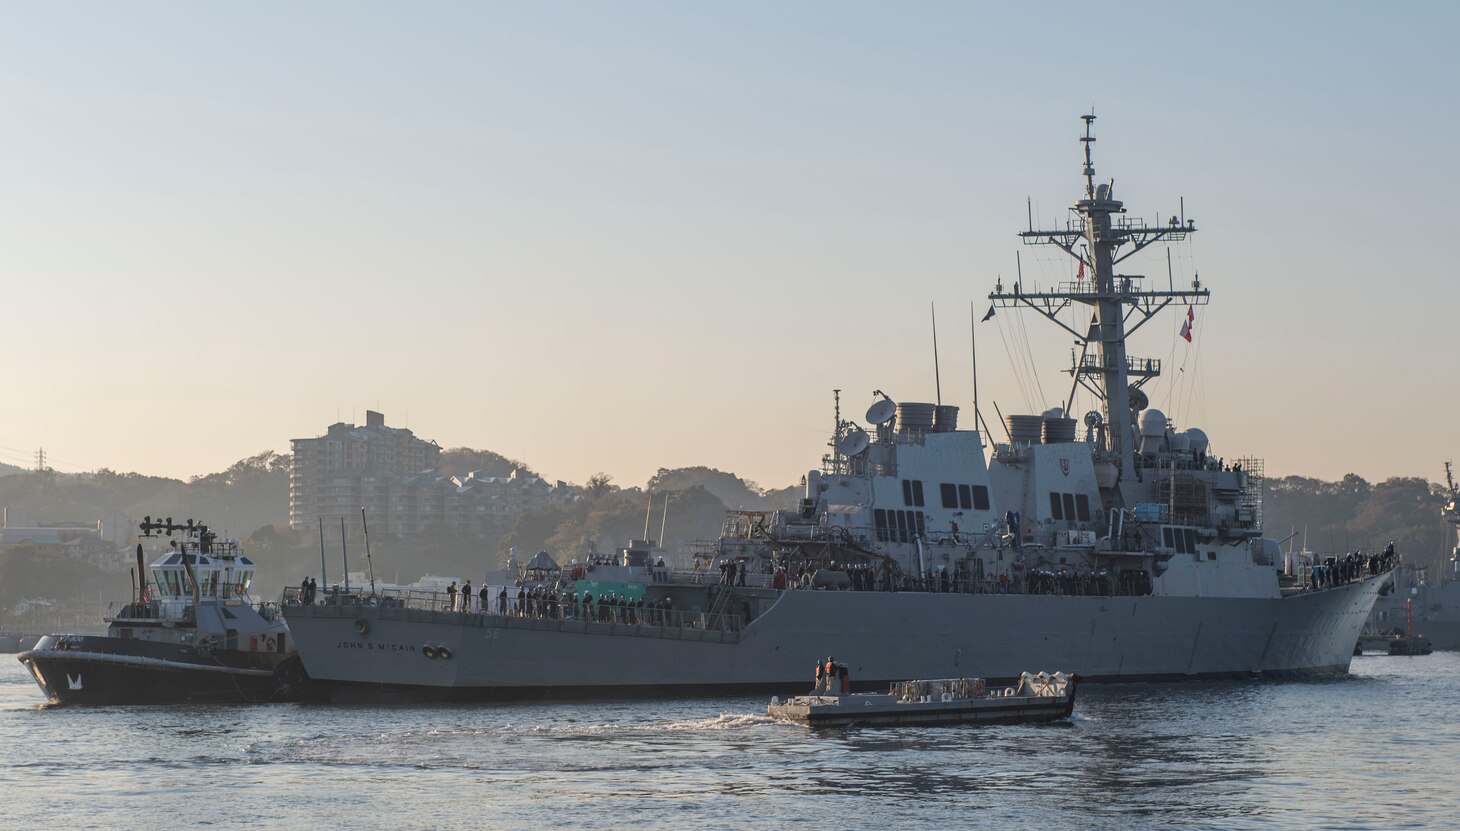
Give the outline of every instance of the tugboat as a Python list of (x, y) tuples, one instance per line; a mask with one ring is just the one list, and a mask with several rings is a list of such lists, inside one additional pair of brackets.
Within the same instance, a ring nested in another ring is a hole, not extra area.
[(1432, 654), (1432, 643), (1424, 635), (1414, 633), (1412, 622), (1412, 600), (1406, 600), (1406, 629), (1403, 635), (1397, 636), (1388, 643), (1388, 653), (1392, 656), (1415, 656)]
[(1075, 675), (1024, 672), (1016, 686), (1001, 689), (988, 687), (983, 678), (965, 678), (894, 682), (886, 693), (835, 694), (830, 688), (783, 701), (773, 697), (766, 712), (770, 717), (813, 727), (924, 725), (928, 726), (967, 723), (1028, 723), (1052, 721), (1070, 717), (1075, 702), (1076, 680)]
[(253, 601), (248, 592), (257, 566), (242, 554), (234, 540), (219, 540), (213, 530), (191, 519), (176, 525), (171, 517), (154, 522), (149, 515), (139, 526), (145, 539), (169, 538), (166, 551), (144, 570), (144, 545), (138, 542), (136, 594), (109, 618), (107, 635), (50, 634), (41, 638), (35, 647), (18, 655), (53, 704), (254, 703), (292, 698), (299, 694), (305, 675), (276, 604)]

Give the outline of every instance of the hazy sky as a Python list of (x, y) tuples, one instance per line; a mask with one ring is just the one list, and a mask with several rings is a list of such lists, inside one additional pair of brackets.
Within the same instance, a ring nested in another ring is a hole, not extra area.
[[(1080, 188), (1079, 114), (1096, 108), (1096, 169), (1138, 217), (1171, 216), (1182, 196), (1201, 233), (1170, 252), (1176, 282), (1197, 272), (1214, 293), (1188, 348), (1171, 313), (1141, 331), (1130, 349), (1169, 362), (1151, 398), (1184, 426), (1203, 426), (1220, 456), (1265, 456), (1269, 474), (1440, 477), (1442, 460), (1460, 455), (1453, 202), (1460, 191), (1457, 7), (1443, 3), (1173, 4), (771, 3), (736, 2), (310, 3), (4, 3), (0, 40), (0, 253), (6, 393), (0, 400), (0, 460), (26, 465), (40, 445), (63, 472), (100, 467), (179, 476), (208, 472), (373, 409), (443, 445), (488, 448), (526, 461), (549, 477), (580, 481), (598, 470), (639, 485), (660, 466), (710, 465), (781, 487), (818, 462), (831, 427), (832, 388), (858, 418), (878, 388), (901, 400), (933, 400), (929, 301), (938, 304), (944, 402), (970, 403), (969, 302), (981, 317), (997, 275), (1012, 280), (1029, 197), (1045, 225), (1063, 221)], [(1010, 414), (1052, 406), (1068, 392), (1069, 338), (1047, 321), (1004, 312), (978, 329), (981, 400)], [(1021, 249), (1026, 285), (1073, 275), (1055, 249)], [(1121, 268), (1166, 283), (1167, 248), (1156, 245)]]

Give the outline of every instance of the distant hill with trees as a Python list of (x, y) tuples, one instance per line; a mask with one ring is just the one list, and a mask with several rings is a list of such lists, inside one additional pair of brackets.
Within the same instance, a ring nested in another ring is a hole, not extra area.
[[(523, 560), (544, 549), (564, 564), (595, 551), (606, 553), (644, 535), (658, 539), (662, 525), (665, 545), (672, 551), (685, 551), (693, 542), (714, 540), (727, 510), (792, 509), (801, 495), (801, 484), (770, 490), (728, 471), (701, 466), (659, 470), (644, 486), (620, 487), (604, 472), (577, 486), (584, 497), (576, 503), (525, 513), (491, 535), (465, 538), (437, 528), (411, 540), (371, 537), (371, 561), (380, 582), (411, 582), (427, 572), (479, 579), (482, 573), (499, 567), (513, 547)], [(108, 470), (79, 474), (20, 470), (0, 477), (0, 506), (20, 507), (38, 523), (72, 522), (87, 525), (114, 512), (134, 525), (145, 515), (195, 518), (239, 539), (260, 568), (258, 591), (269, 596), (320, 570), (319, 531), (296, 532), (288, 527), (289, 456), (267, 451), (236, 462), (222, 471), (181, 480)], [(1278, 540), (1296, 531), (1292, 545), (1319, 551), (1374, 550), (1391, 541), (1409, 560), (1439, 564), (1454, 544), (1451, 530), (1440, 520), (1444, 486), (1411, 477), (1392, 478), (1374, 485), (1352, 473), (1335, 482), (1295, 476), (1267, 480), (1263, 513), (1268, 535)], [(60, 600), (69, 586), (95, 597), (108, 586), (116, 597), (128, 596), (128, 576), (76, 573), (79, 565), (47, 572), (35, 550), (14, 551), (0, 563), (0, 600), (57, 593)], [(537, 476), (527, 464), (486, 450), (461, 447), (441, 451), (439, 471), (453, 476), (481, 470), (484, 475), (507, 476), (516, 468)], [(365, 571), (364, 540), (358, 522), (345, 523), (351, 570)], [(338, 579), (341, 559), (340, 527), (325, 528), (325, 561), (331, 579)]]
[(647, 487), (654, 491), (681, 491), (699, 487), (714, 495), (729, 508), (751, 510), (790, 509), (795, 507), (800, 495), (799, 485), (775, 490), (764, 489), (754, 482), (742, 478), (734, 474), (703, 466), (672, 469), (661, 468), (650, 480)]
[(484, 476), (503, 477), (508, 476), (516, 469), (520, 469), (524, 474), (537, 475), (528, 465), (488, 450), (481, 450), (464, 447), (444, 449), (439, 453), (437, 470), (447, 476), (464, 476), (474, 471), (478, 471)]
[(1380, 549), (1390, 541), (1407, 561), (1436, 564), (1447, 558), (1455, 543), (1454, 532), (1439, 513), (1447, 498), (1444, 485), (1413, 477), (1394, 477), (1375, 485), (1352, 473), (1338, 481), (1325, 481), (1296, 475), (1267, 481), (1264, 502), (1264, 521), (1267, 535), (1278, 540), (1295, 533), (1294, 546), (1322, 552)]

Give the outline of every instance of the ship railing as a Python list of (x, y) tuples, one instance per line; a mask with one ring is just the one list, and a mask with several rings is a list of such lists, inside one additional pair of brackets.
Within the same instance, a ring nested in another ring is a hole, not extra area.
[[(670, 574), (672, 582), (699, 585), (724, 584), (719, 572), (684, 570), (677, 570)], [(742, 587), (768, 589), (773, 587), (774, 575), (762, 573), (737, 573), (735, 580), (735, 586)]]
[(806, 586), (793, 577), (786, 590), (794, 591), (850, 591), (993, 595), (1000, 594), (1028, 594), (1089, 597), (1142, 596), (1152, 594), (1152, 584), (1148, 574), (1138, 570), (1100, 575), (1037, 570), (996, 575), (990, 572), (981, 577), (973, 574), (950, 575), (946, 581), (937, 572), (921, 579), (911, 575), (900, 575), (890, 586), (881, 575), (875, 575), (869, 587), (845, 586), (841, 588)]
[(143, 603), (132, 601), (117, 601), (110, 603), (104, 619), (109, 622), (115, 620), (173, 620), (190, 621), (194, 620), (194, 609), (191, 604), (183, 605), (175, 603), (168, 604), (176, 613), (170, 614), (168, 609), (159, 599)]
[(1398, 556), (1390, 554), (1363, 554), (1357, 563), (1346, 565), (1346, 556), (1327, 556), (1322, 563), (1300, 564), (1293, 575), (1285, 575), (1293, 582), (1282, 587), (1284, 595), (1315, 593), (1343, 587), (1352, 584), (1383, 577), (1394, 571), (1398, 564)]
[[(315, 599), (313, 606), (354, 610), (364, 607), (376, 607), (453, 615), (468, 619), (521, 622), (525, 625), (543, 624), (550, 628), (556, 624), (585, 626), (592, 632), (599, 627), (609, 627), (611, 631), (624, 631), (625, 627), (640, 630), (661, 630), (671, 633), (685, 631), (739, 633), (749, 622), (742, 613), (711, 613), (694, 610), (655, 609), (599, 606), (596, 602), (586, 609), (580, 604), (555, 604), (510, 596), (504, 600), (494, 597), (483, 610), (477, 598), (463, 608), (459, 595), (453, 607), (451, 593), (427, 590), (387, 589), (374, 595), (357, 593), (333, 592)], [(281, 603), (285, 606), (300, 606), (301, 591), (297, 586), (284, 590)]]
[(130, 620), (151, 620), (160, 619), (161, 615), (160, 603), (156, 601), (145, 603), (139, 603), (135, 601), (117, 601), (109, 604), (106, 616), (107, 620), (119, 619)]

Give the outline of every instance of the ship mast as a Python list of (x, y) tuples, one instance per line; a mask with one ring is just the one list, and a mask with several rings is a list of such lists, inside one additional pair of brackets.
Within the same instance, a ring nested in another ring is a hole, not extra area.
[[(1075, 215), (1062, 230), (1038, 230), (1031, 226), (1019, 235), (1025, 245), (1055, 245), (1080, 262), (1090, 275), (1088, 280), (1058, 284), (1054, 290), (1030, 292), (1017, 282), (1008, 293), (1000, 280), (989, 299), (999, 308), (1030, 307), (1074, 335), (1081, 354), (1070, 370), (1076, 381), (1103, 402), (1105, 426), (1099, 456), (1115, 465), (1119, 481), (1134, 470), (1134, 426), (1137, 412), (1145, 406), (1146, 396), (1137, 390), (1161, 372), (1159, 359), (1131, 358), (1126, 351), (1126, 337), (1171, 304), (1206, 305), (1210, 294), (1195, 278), (1190, 289), (1146, 290), (1140, 286), (1141, 276), (1115, 273), (1116, 265), (1158, 240), (1180, 241), (1196, 230), (1194, 221), (1173, 216), (1169, 223), (1149, 225), (1143, 220), (1127, 216), (1122, 203), (1114, 198), (1113, 182), (1096, 184), (1092, 155), (1094, 114), (1083, 115), (1085, 130), (1083, 138), (1085, 194), (1071, 209)], [(1079, 333), (1057, 317), (1075, 302), (1092, 307), (1090, 329)], [(1081, 241), (1085, 251), (1076, 250)]]
[[(1460, 535), (1460, 487), (1457, 487), (1452, 470), (1452, 463), (1448, 461), (1445, 463), (1446, 479), (1446, 484), (1448, 491), (1448, 502), (1442, 507), (1442, 514), (1446, 521), (1451, 524), (1456, 532)], [(1460, 545), (1456, 545), (1452, 552), (1450, 559), (1451, 565), (1451, 580), (1460, 577)]]

